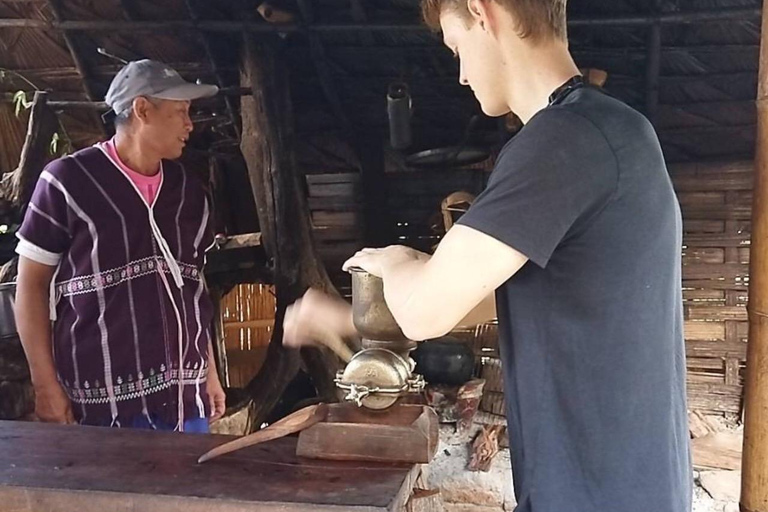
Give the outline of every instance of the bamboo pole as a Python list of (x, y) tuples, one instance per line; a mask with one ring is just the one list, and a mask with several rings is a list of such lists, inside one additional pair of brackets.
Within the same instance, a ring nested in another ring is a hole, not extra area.
[(752, 231), (749, 296), (749, 333), (747, 357), (747, 375), (745, 389), (745, 427), (742, 469), (742, 491), (740, 503), (742, 512), (768, 512), (768, 9), (763, 9), (763, 17), (757, 99), (758, 117), (752, 215)]

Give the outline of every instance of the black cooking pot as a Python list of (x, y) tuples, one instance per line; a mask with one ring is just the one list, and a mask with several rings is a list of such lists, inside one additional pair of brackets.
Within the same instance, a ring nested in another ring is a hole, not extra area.
[(475, 358), (473, 350), (468, 344), (450, 336), (440, 338), (419, 343), (417, 349), (412, 352), (411, 356), (416, 363), (415, 372), (424, 376), (427, 383), (434, 384), (460, 385), (472, 379), (475, 363)]

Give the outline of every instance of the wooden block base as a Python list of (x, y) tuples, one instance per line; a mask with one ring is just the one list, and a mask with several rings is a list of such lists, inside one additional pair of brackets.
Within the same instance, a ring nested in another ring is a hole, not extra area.
[(437, 415), (432, 408), (421, 405), (397, 404), (384, 411), (373, 411), (361, 408), (349, 403), (331, 404), (326, 420), (300, 432), (297, 448), (297, 456), (315, 459), (358, 461), (429, 463), (436, 453), (439, 432)]

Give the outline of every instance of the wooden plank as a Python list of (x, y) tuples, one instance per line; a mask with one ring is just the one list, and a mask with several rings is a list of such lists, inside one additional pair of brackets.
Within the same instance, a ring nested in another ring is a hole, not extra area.
[(671, 176), (695, 176), (718, 175), (738, 173), (752, 173), (754, 169), (754, 163), (751, 159), (732, 162), (700, 162), (671, 164), (668, 169)]
[(688, 233), (724, 233), (725, 222), (721, 220), (695, 220), (691, 219), (684, 222), (683, 223), (684, 238), (688, 236)]
[(725, 360), (725, 385), (742, 385), (741, 377), (740, 376), (741, 362), (736, 358), (730, 358)]
[(725, 326), (724, 322), (703, 321), (685, 321), (684, 326), (685, 340), (708, 340), (712, 341), (725, 339)]
[[(688, 408), (695, 410), (707, 411), (717, 413), (728, 413), (739, 414), (741, 411), (741, 396), (731, 395), (717, 395), (705, 393), (700, 393), (688, 390)], [(689, 383), (690, 386), (695, 383)]]
[(358, 196), (325, 196), (323, 197), (308, 197), (307, 201), (310, 209), (314, 211), (320, 210), (331, 211), (358, 210), (362, 210), (362, 198)]
[(703, 234), (685, 234), (683, 238), (683, 243), (687, 248), (702, 247), (738, 247), (747, 248), (750, 244), (750, 233), (744, 233), (731, 234), (727, 233), (705, 233)]
[(725, 301), (725, 290), (696, 289), (683, 289), (683, 299), (686, 301)]
[(704, 191), (700, 192), (683, 192), (676, 194), (681, 207), (693, 206), (710, 206), (725, 205), (725, 193), (722, 191), (712, 192), (714, 191)]
[(750, 258), (751, 252), (749, 247), (741, 247), (736, 250), (738, 251), (737, 262), (745, 264), (749, 264), (751, 260)]
[(737, 338), (742, 341), (747, 339), (749, 328), (749, 324), (746, 322), (742, 322), (737, 325)]
[(506, 414), (506, 407), (504, 394), (500, 392), (484, 391), (483, 396), (481, 399), (480, 409), (500, 416)]
[(753, 176), (752, 172), (735, 172), (721, 174), (715, 173), (708, 175), (693, 175), (679, 174), (671, 176), (674, 187), (677, 192), (690, 192), (718, 190), (718, 191), (737, 190), (748, 190), (752, 188)]
[(344, 241), (355, 241), (362, 240), (363, 231), (361, 226), (318, 226), (313, 229), (313, 236), (317, 241), (322, 243)]
[(693, 369), (698, 370), (717, 370), (723, 372), (725, 363), (721, 358), (708, 358), (688, 357), (686, 360), (686, 365), (689, 370)]
[(725, 263), (725, 250), (722, 248), (688, 248), (683, 251), (682, 259), (683, 265), (698, 264), (720, 264)]
[(691, 434), (691, 437), (695, 439), (703, 437), (717, 431), (716, 426), (712, 422), (708, 421), (706, 417), (697, 411), (692, 411), (688, 413), (689, 423), (689, 430)]
[(503, 372), (501, 360), (493, 358), (486, 358), (482, 361), (481, 366), (480, 377), (486, 381), (484, 389), (484, 392), (504, 392), (503, 377)]
[(331, 183), (313, 184), (308, 187), (309, 197), (352, 197), (360, 194), (360, 190), (359, 183), (349, 182), (345, 182), (343, 183)]
[(734, 279), (738, 277), (745, 277), (749, 275), (749, 265), (734, 263), (726, 263), (722, 264), (697, 264), (685, 265), (682, 270), (683, 274), (683, 279)]
[(682, 209), (683, 221), (690, 220), (724, 219), (735, 220), (749, 220), (751, 217), (751, 206), (736, 205), (708, 206), (690, 206)]
[(736, 279), (723, 280), (709, 279), (691, 279), (683, 281), (683, 286), (694, 288), (710, 288), (714, 290), (739, 290), (744, 291), (748, 290), (748, 285), (746, 281), (742, 280), (737, 281)]
[(387, 511), (405, 503), (401, 496), (405, 487), (412, 485), (418, 466), (406, 464), (353, 463), (299, 459), (295, 454), (296, 440), (286, 438), (247, 448), (202, 465), (196, 463), (197, 456), (231, 438), (227, 436), (197, 435), (181, 435), (174, 433), (13, 422), (0, 422), (0, 499), (4, 504), (15, 503), (19, 512), (79, 511), (86, 512), (149, 510), (160, 512), (190, 510), (198, 511), (235, 512), (274, 510), (297, 512), (303, 510), (340, 511), (344, 510)]
[(691, 320), (729, 320), (748, 321), (747, 310), (745, 306), (705, 306), (697, 305), (695, 306), (685, 306), (686, 319)]
[(746, 359), (747, 344), (743, 342), (738, 342), (732, 343), (721, 341), (686, 341), (686, 353), (687, 357), (729, 358), (736, 358), (742, 361)]
[(742, 446), (743, 438), (742, 434), (727, 432), (718, 432), (692, 440), (691, 445), (694, 469), (711, 469), (740, 470), (742, 459)]
[(327, 174), (310, 174), (306, 175), (306, 180), (309, 185), (313, 185), (335, 183), (359, 183), (360, 179), (359, 173), (331, 173)]
[(360, 224), (361, 220), (360, 214), (356, 212), (333, 212), (315, 211), (311, 214), (313, 225), (316, 226), (350, 226)]

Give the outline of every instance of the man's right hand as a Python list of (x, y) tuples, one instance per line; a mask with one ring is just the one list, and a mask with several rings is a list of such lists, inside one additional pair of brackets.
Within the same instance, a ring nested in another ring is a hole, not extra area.
[(35, 414), (39, 421), (50, 423), (70, 424), (74, 424), (75, 420), (73, 415), (71, 402), (61, 386), (58, 382), (45, 386), (35, 387)]
[(333, 297), (315, 289), (309, 289), (302, 298), (297, 301), (287, 309), (283, 324), (284, 331), (283, 344), (290, 347), (298, 348), (304, 346), (317, 346), (323, 344), (323, 340), (330, 338), (347, 338), (355, 336), (356, 332), (352, 320), (352, 309), (350, 304), (341, 299)]

